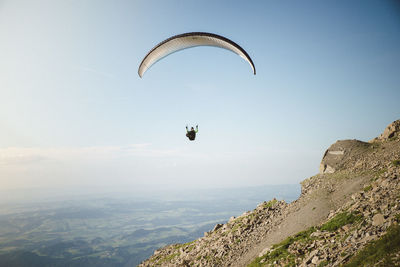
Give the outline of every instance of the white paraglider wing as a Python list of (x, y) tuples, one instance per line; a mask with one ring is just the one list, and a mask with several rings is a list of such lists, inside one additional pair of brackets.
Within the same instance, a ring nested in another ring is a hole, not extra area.
[(147, 70), (156, 62), (174, 52), (188, 48), (199, 46), (211, 46), (223, 48), (231, 51), (235, 53), (240, 56), (249, 63), (255, 76), (256, 70), (252, 60), (245, 50), (238, 45), (232, 41), (222, 36), (210, 33), (198, 32), (192, 32), (178, 35), (171, 37), (165, 40), (156, 46), (145, 56), (140, 65), (138, 71), (139, 76), (142, 77)]

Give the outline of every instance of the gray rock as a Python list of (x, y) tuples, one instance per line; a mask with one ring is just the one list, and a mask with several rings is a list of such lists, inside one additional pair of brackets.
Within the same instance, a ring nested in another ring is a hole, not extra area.
[(311, 263), (312, 261), (312, 263), (317, 265), (319, 262), (320, 261), (318, 256), (314, 256), (312, 259)]
[(384, 216), (382, 214), (378, 213), (379, 214), (374, 215), (372, 219), (372, 225), (374, 226), (378, 226), (384, 224), (385, 222)]
[(216, 224), (212, 231), (214, 232), (215, 231), (219, 229), (224, 225), (222, 224)]
[(306, 259), (306, 260), (303, 262), (307, 264), (311, 263), (311, 262), (314, 257), (318, 252), (318, 250), (313, 250), (310, 254)]
[(350, 227), (350, 225), (345, 225), (341, 228), (346, 232), (349, 231)]

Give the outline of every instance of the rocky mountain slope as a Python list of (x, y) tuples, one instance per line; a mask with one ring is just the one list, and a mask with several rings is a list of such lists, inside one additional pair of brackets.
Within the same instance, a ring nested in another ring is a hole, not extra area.
[(226, 224), (217, 224), (212, 231), (205, 233), (204, 237), (185, 244), (174, 244), (155, 251), (153, 256), (138, 266), (339, 266), (345, 264), (352, 266), (361, 266), (365, 264), (387, 266), (400, 266), (400, 229), (398, 224), (400, 220), (400, 119), (390, 124), (380, 136), (368, 142), (353, 140), (341, 140), (332, 145), (324, 154), (320, 167), (320, 173), (303, 181), (301, 196), (294, 202), (288, 203), (274, 199), (260, 204), (252, 211), (247, 212), (236, 218), (232, 217)]

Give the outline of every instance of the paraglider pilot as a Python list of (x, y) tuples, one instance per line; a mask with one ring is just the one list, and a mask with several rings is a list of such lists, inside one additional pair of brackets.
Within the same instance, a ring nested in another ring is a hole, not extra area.
[(187, 125), (186, 127), (186, 137), (188, 137), (191, 141), (195, 140), (196, 134), (198, 131), (198, 125), (196, 125), (196, 131), (192, 126), (190, 131), (189, 132), (188, 127)]

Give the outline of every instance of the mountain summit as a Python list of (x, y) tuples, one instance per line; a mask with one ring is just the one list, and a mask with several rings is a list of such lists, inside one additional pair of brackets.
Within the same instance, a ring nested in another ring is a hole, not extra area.
[(375, 265), (386, 266), (400, 266), (400, 179), (400, 119), (389, 125), (380, 136), (368, 142), (356, 140), (339, 140), (328, 148), (323, 157), (320, 166), (320, 173), (301, 182), (302, 190), (300, 197), (291, 203), (275, 199), (261, 203), (253, 210), (247, 212), (236, 218), (232, 217), (227, 223), (215, 225), (214, 229), (205, 233), (203, 237), (188, 243), (170, 245), (155, 251), (153, 256), (138, 266), (338, 266), (342, 265), (349, 266)]

